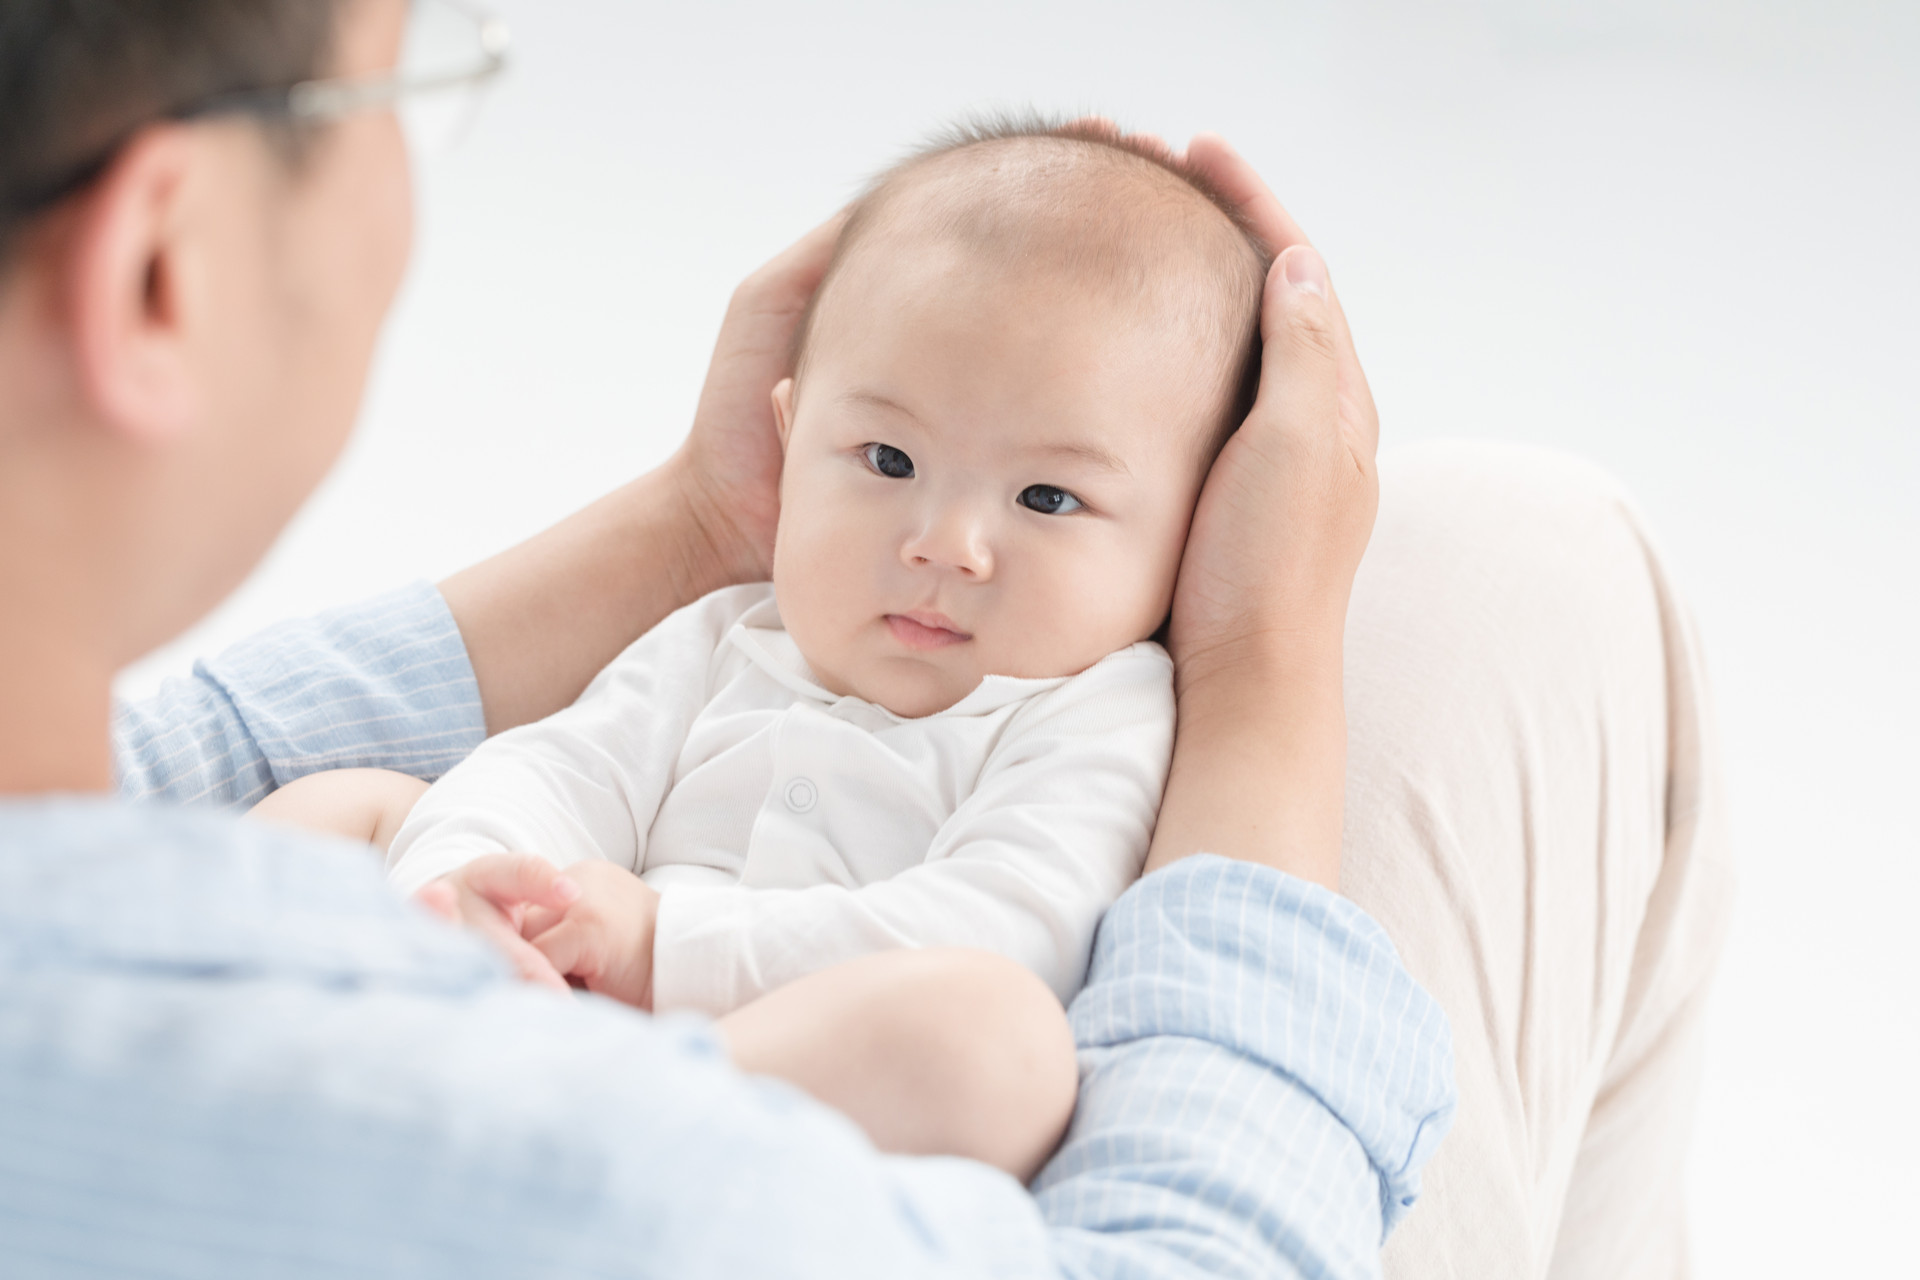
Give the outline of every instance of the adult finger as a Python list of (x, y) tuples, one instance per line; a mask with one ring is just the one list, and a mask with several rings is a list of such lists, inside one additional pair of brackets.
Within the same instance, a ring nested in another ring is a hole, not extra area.
[[(1248, 161), (1218, 134), (1200, 133), (1189, 143), (1188, 162), (1205, 174), (1222, 195), (1238, 207), (1276, 258), (1295, 246), (1310, 246), (1308, 237)], [(1329, 286), (1327, 296), (1331, 303), (1331, 324), (1340, 348), (1342, 395), (1352, 401), (1351, 419), (1357, 428), (1369, 424), (1377, 430), (1371, 394), (1354, 347), (1345, 311), (1336, 291)]]
[(1251, 165), (1220, 135), (1204, 131), (1191, 139), (1186, 152), (1188, 163), (1202, 173), (1226, 199), (1239, 208), (1272, 253), (1277, 256), (1292, 246), (1310, 244), (1308, 237)]
[(734, 306), (756, 313), (769, 312), (781, 317), (795, 316), (802, 311), (825, 275), (849, 213), (848, 208), (842, 208), (769, 261), (742, 282), (734, 297)]
[(537, 857), (507, 854), (483, 857), (467, 865), (460, 876), (467, 890), (504, 912), (525, 905), (563, 909), (581, 896), (580, 886), (551, 864)]
[(442, 920), (455, 925), (461, 923), (458, 905), (458, 895), (451, 885), (443, 880), (435, 880), (420, 888), (412, 897), (415, 902)]
[(1130, 140), (1144, 145), (1161, 153), (1168, 157), (1172, 157), (1176, 154), (1173, 149), (1161, 135), (1149, 132), (1137, 132), (1125, 135)]
[(1261, 315), (1263, 352), (1261, 379), (1254, 409), (1242, 431), (1258, 437), (1260, 433), (1277, 432), (1288, 444), (1318, 450), (1334, 444), (1339, 431), (1339, 372), (1341, 349), (1326, 268), (1318, 253), (1307, 245), (1296, 245), (1279, 256), (1269, 274)]
[(1066, 127), (1067, 131), (1100, 136), (1116, 139), (1124, 136), (1124, 132), (1116, 120), (1103, 114), (1094, 113), (1077, 117), (1067, 123)]

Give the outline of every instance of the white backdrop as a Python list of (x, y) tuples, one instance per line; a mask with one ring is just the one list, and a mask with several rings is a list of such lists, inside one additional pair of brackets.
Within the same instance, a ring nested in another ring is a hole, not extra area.
[(1692, 1175), (1699, 1268), (1707, 1277), (1872, 1273), (1908, 1255), (1920, 1117), (1920, 932), (1909, 919), (1920, 890), (1920, 608), (1920, 390), (1920, 237), (1920, 5), (1830, 0), (1685, 8), (1652, 0), (1482, 4), (968, 0), (659, 3), (636, 0), (500, 0), (517, 36), (517, 64), (463, 148), (422, 171), (421, 245), (349, 456), (261, 571), (214, 619), (125, 675), (129, 693), (263, 623), (453, 569), (532, 532), (669, 453), (689, 420), (712, 337), (733, 282), (848, 197), (862, 178), (955, 112), (999, 105), (1102, 111), (1178, 140), (1203, 127), (1223, 131), (1254, 159), (1329, 257), (1378, 393), (1387, 444), (1454, 434), (1520, 439), (1587, 454), (1625, 478), (1650, 514), (1703, 621), (1717, 678), (1743, 878), (1739, 920), (1720, 984)]

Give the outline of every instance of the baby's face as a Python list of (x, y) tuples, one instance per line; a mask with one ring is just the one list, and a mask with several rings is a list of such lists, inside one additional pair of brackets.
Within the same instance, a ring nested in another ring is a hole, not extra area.
[(1218, 392), (1192, 370), (1219, 365), (1180, 324), (1157, 323), (1111, 292), (1053, 274), (983, 265), (958, 248), (919, 245), (911, 255), (874, 249), (846, 263), (817, 321), (801, 384), (783, 383), (775, 396), (786, 453), (774, 578), (782, 620), (822, 684), (909, 717), (932, 714), (967, 696), (987, 674), (1051, 678), (1079, 672), (1109, 653), (1153, 634), (1165, 616), (1219, 408)]

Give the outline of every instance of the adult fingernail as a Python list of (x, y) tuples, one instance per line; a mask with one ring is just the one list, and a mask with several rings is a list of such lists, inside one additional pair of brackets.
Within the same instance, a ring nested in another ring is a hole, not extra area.
[(1282, 262), (1285, 277), (1290, 286), (1299, 291), (1309, 293), (1324, 299), (1327, 295), (1327, 275), (1324, 262), (1314, 249), (1303, 246), (1295, 246), (1283, 253)]

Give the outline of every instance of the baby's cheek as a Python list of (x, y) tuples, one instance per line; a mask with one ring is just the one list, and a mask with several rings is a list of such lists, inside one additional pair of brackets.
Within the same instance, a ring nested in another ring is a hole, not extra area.
[(1074, 674), (1151, 633), (1158, 621), (1143, 628), (1137, 620), (1152, 611), (1143, 601), (1140, 575), (1106, 559), (1089, 557), (1077, 563), (1066, 563), (1034, 581), (1020, 611), (1025, 618), (1011, 629), (1021, 675), (1047, 677)]
[(1178, 551), (1170, 553), (1157, 541), (1129, 550), (1105, 563), (1101, 577), (1105, 587), (1101, 592), (1111, 651), (1150, 637), (1163, 623), (1171, 601), (1174, 574), (1178, 563)]
[(872, 572), (859, 540), (830, 517), (789, 521), (784, 515), (774, 565), (774, 587), (783, 624), (821, 680), (836, 693), (851, 692), (859, 663), (853, 649), (859, 624), (872, 609), (870, 602)]

